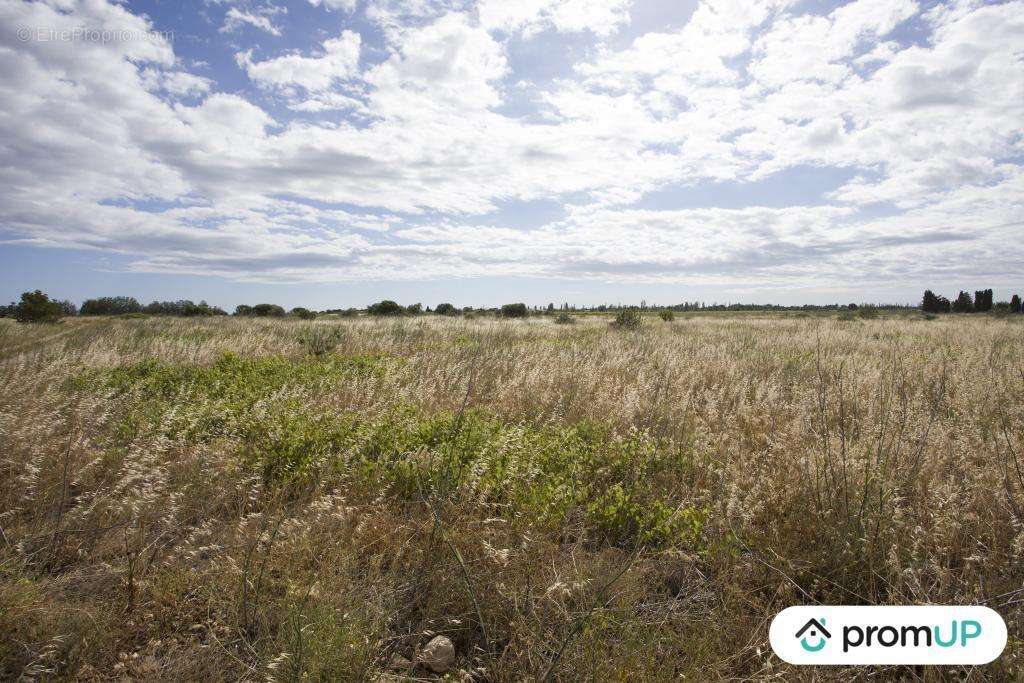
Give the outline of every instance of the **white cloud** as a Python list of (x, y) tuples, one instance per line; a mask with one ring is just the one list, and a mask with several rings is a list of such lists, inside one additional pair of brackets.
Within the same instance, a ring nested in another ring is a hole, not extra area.
[[(132, 256), (135, 270), (212, 274), (247, 279), (306, 281), (514, 274), (639, 281), (809, 284), (828, 276), (850, 282), (897, 281), (984, 268), (993, 274), (1017, 273), (1024, 251), (1018, 238), (1024, 207), (1021, 122), (1024, 118), (1024, 2), (943, 5), (916, 16), (914, 2), (857, 0), (815, 17), (786, 0), (703, 2), (681, 29), (643, 35), (621, 47), (606, 39), (628, 19), (627, 3), (542, 2), (473, 8), (466, 1), (370, 0), (365, 12), (385, 30), (384, 46), (364, 49), (360, 34), (348, 29), (309, 52), (256, 58), (248, 49), (237, 60), (260, 92), (219, 93), (216, 81), (187, 72), (166, 40), (95, 43), (18, 42), (10, 29), (0, 35), (0, 231), (35, 244), (114, 251)], [(847, 180), (780, 209), (741, 203), (705, 208), (642, 208), (634, 203), (663, 188), (712, 199), (722, 186), (741, 194), (796, 166), (816, 167)], [(119, 27), (144, 32), (153, 27), (120, 5), (95, 0), (56, 8), (40, 2), (0, 3), (0, 25)], [(586, 60), (537, 86), (511, 87), (532, 77), (518, 52), (532, 31), (588, 32)], [(497, 208), (535, 200), (556, 205), (563, 218), (514, 230), (503, 223)], [(911, 46), (892, 29), (909, 20), (925, 38)], [(259, 107), (266, 97), (303, 115)]]
[(629, 9), (634, 0), (519, 0), (513, 3), (506, 0), (482, 0), (478, 9), (481, 24), (489, 30), (500, 30), (510, 32), (521, 32), (528, 36), (544, 29), (551, 28), (564, 33), (580, 32), (588, 30), (600, 36), (612, 34), (629, 21)]
[(350, 13), (355, 11), (357, 4), (357, 0), (308, 0), (314, 6), (322, 6), (329, 10), (336, 11), (342, 11)]
[(281, 31), (271, 21), (267, 15), (241, 10), (236, 7), (230, 7), (226, 13), (224, 22), (220, 29), (222, 33), (238, 31), (242, 26), (247, 24), (276, 36), (281, 36)]
[(250, 79), (262, 87), (273, 88), (283, 88), (297, 86), (311, 92), (327, 90), (337, 81), (351, 78), (357, 74), (362, 39), (358, 33), (346, 29), (339, 37), (326, 40), (322, 45), (322, 55), (309, 57), (298, 54), (290, 54), (262, 61), (253, 61), (251, 51), (240, 52), (236, 57), (239, 66), (244, 68)]

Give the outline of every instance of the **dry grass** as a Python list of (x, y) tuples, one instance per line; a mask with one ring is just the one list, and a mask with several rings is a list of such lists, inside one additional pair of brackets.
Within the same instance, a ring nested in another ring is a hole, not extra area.
[(457, 645), (457, 670), (448, 676), (494, 681), (893, 678), (936, 680), (962, 676), (965, 671), (916, 669), (798, 670), (776, 660), (767, 644), (767, 623), (779, 609), (795, 603), (984, 603), (1001, 611), (1011, 632), (1003, 658), (969, 673), (974, 680), (1024, 677), (1021, 606), (1024, 602), (1024, 327), (1017, 321), (974, 318), (852, 320), (754, 316), (650, 318), (639, 332), (612, 330), (605, 319), (558, 326), (553, 320), (427, 319), (296, 322), (241, 320), (71, 320), (55, 327), (0, 324), (0, 679), (357, 680), (431, 676), (389, 669), (393, 655), (411, 657), (434, 634), (448, 634)]

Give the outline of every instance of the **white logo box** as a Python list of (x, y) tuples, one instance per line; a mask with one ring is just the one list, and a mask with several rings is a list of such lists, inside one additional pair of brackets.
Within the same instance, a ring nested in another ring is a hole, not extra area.
[(771, 646), (777, 655), (786, 662), (798, 665), (981, 665), (993, 661), (1002, 653), (1007, 641), (1007, 630), (1003, 618), (991, 608), (980, 606), (794, 606), (781, 611), (772, 622), (769, 633)]

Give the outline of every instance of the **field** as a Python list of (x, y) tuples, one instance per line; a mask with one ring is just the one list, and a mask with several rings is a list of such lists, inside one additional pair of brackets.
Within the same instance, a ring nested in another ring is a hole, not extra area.
[[(599, 316), (561, 325), (544, 316), (517, 321), (436, 317), (299, 321), (243, 319), (72, 319), (58, 325), (0, 325), (0, 679), (323, 680), (434, 680), (438, 675), (412, 662), (435, 634), (450, 637), (457, 655), (448, 680), (767, 680), (872, 678), (1006, 680), (1024, 678), (1024, 324), (1008, 317), (906, 315), (865, 320), (750, 314), (647, 319), (639, 331), (615, 330)], [(771, 654), (766, 625), (783, 606), (811, 604), (987, 604), (1002, 613), (1011, 634), (998, 662), (978, 669), (795, 669)]]

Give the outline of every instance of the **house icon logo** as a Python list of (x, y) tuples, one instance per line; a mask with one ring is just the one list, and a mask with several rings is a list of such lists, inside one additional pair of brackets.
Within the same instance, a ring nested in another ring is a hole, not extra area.
[(803, 649), (808, 652), (817, 652), (823, 649), (831, 635), (824, 626), (825, 618), (817, 619), (812, 618), (797, 632), (795, 637), (800, 639), (800, 643)]

